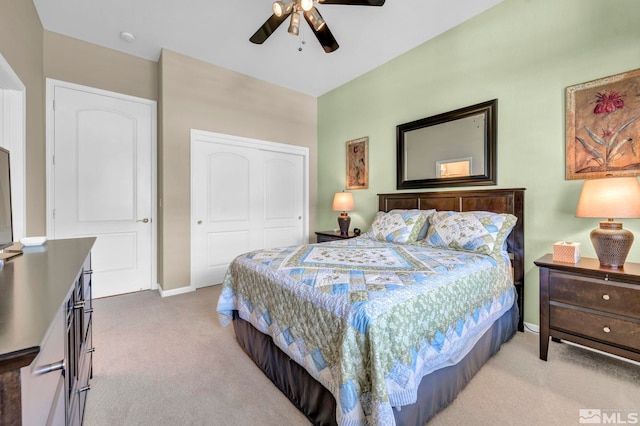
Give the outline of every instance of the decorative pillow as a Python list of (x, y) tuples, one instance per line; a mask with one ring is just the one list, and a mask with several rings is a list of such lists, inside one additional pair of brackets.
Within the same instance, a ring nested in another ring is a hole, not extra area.
[(477, 252), (492, 255), (504, 250), (504, 245), (511, 230), (516, 224), (517, 218), (510, 214), (502, 214), (478, 211), (474, 212), (461, 212), (446, 211), (433, 213), (429, 219), (429, 229), (424, 244), (447, 249)]
[(418, 234), (416, 241), (422, 240), (426, 237), (429, 223), (428, 217), (436, 211), (435, 209), (426, 210), (412, 209), (394, 209), (389, 211), (389, 213), (400, 214), (404, 215), (407, 214), (421, 214), (426, 215), (427, 219)]
[(419, 233), (426, 223), (428, 216), (416, 210), (415, 212), (401, 213), (381, 212), (377, 212), (372, 224), (367, 232), (362, 236), (374, 240), (385, 241), (399, 243), (412, 243), (416, 241)]

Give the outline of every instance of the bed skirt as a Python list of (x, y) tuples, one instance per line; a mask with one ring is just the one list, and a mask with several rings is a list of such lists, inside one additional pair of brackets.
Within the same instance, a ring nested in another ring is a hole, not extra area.
[[(242, 348), (265, 374), (314, 425), (336, 425), (336, 403), (332, 394), (318, 382), (308, 374), (306, 370), (292, 360), (274, 344), (271, 338), (255, 329), (251, 324), (240, 318), (235, 310), (233, 316), (233, 325), (238, 342)], [(418, 403), (393, 409), (397, 425), (408, 426), (422, 426), (437, 413), (450, 404), (490, 357), (498, 351), (503, 343), (509, 340), (517, 329), (519, 317), (517, 303), (512, 308), (500, 317), (480, 339), (474, 347), (458, 364), (434, 371), (422, 379), (418, 389)]]

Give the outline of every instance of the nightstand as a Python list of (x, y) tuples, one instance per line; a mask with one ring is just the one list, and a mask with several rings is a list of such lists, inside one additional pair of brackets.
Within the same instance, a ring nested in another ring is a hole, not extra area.
[(539, 267), (540, 285), (540, 359), (547, 361), (549, 338), (566, 340), (640, 362), (640, 264), (627, 262), (622, 269), (601, 268), (598, 259), (583, 258), (576, 264), (554, 262), (551, 253), (533, 262)]
[(348, 239), (353, 238), (358, 236), (351, 232), (346, 235), (341, 235), (339, 231), (328, 230), (330, 231), (316, 231), (315, 233), (317, 237), (317, 243), (329, 241)]

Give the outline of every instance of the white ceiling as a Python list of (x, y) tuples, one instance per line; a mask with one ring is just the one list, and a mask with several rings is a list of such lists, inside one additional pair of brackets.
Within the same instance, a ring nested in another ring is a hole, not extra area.
[[(323, 4), (317, 7), (340, 46), (338, 50), (329, 54), (325, 53), (307, 24), (302, 19), (298, 38), (287, 33), (288, 21), (284, 22), (263, 45), (249, 43), (249, 37), (272, 15), (271, 0), (34, 0), (35, 6), (45, 29), (151, 60), (158, 61), (162, 47), (177, 52), (313, 96), (319, 96), (361, 75), (497, 4), (504, 0), (388, 0), (380, 7)], [(132, 43), (124, 42), (119, 36), (122, 30), (134, 34), (137, 39)]]

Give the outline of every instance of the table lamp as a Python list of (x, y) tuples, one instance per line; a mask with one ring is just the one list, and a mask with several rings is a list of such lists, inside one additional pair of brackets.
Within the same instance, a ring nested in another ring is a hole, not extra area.
[(354, 203), (352, 193), (340, 192), (335, 194), (333, 202), (333, 211), (341, 211), (341, 213), (338, 217), (338, 222), (340, 230), (340, 235), (348, 235), (348, 231), (351, 219), (347, 213), (347, 211), (352, 211), (354, 208)]
[(613, 218), (640, 218), (640, 184), (636, 177), (604, 177), (606, 178), (584, 180), (576, 212), (576, 217), (601, 218), (608, 218), (600, 223), (600, 227), (591, 232), (590, 237), (601, 266), (607, 268), (622, 268), (634, 239), (633, 233), (622, 228), (622, 223), (614, 220)]

